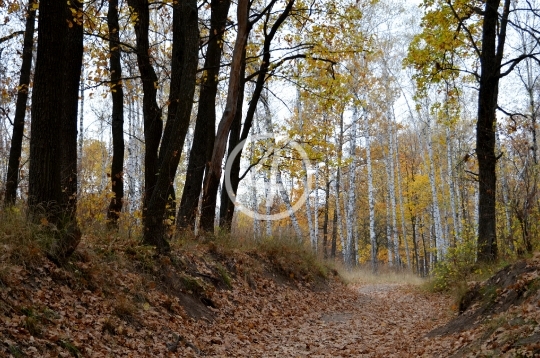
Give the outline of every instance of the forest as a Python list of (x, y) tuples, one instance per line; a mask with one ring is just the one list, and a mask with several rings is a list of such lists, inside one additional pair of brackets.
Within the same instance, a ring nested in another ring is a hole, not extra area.
[(29, 219), (58, 227), (57, 242), (49, 254), (56, 260), (64, 260), (75, 250), (87, 225), (104, 224), (111, 230), (127, 230), (165, 254), (177, 233), (231, 231), (256, 238), (283, 234), (307, 242), (321, 256), (341, 259), (347, 265), (387, 265), (428, 276), (436, 263), (450, 259), (464, 262), (489, 261), (531, 253), (536, 244), (539, 209), (536, 123), (539, 109), (538, 4), (531, 2), (485, 2), (464, 2), (426, 1), (420, 5), (394, 1), (266, 1), (156, 2), (133, 0), (73, 2), (69, 3), (2, 1), (0, 81), (2, 85), (0, 166), (4, 207), (21, 204), (29, 209)]
[(81, 0), (0, 0), (0, 357), (200, 357), (527, 357), (540, 356), (540, 170), (537, 131), (540, 108), (540, 2), (534, 0)]
[(167, 255), (171, 241), (180, 235), (227, 232), (252, 238), (285, 237), (306, 243), (318, 256), (340, 260), (347, 266), (387, 266), (428, 277), (437, 264), (452, 262), (464, 265), (526, 255), (538, 246), (539, 215), (537, 121), (540, 100), (539, 31), (539, 5), (534, 1), (459, 1), (427, 0), (417, 4), (392, 0), (370, 1), (237, 0), (181, 1), (118, 0), (65, 2), (1, 0), (0, 5), (0, 126), (1, 193), (4, 208), (26, 211), (28, 220), (55, 231), (47, 256), (57, 263), (66, 260), (76, 249), (88, 229), (98, 225), (112, 231), (127, 232)]

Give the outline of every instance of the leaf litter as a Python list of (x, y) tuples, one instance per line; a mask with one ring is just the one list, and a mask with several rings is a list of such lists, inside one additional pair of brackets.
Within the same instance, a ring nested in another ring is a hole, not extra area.
[[(75, 262), (71, 269), (59, 268), (45, 260), (34, 268), (11, 266), (4, 267), (0, 279), (0, 356), (25, 357), (105, 357), (110, 356), (153, 357), (395, 357), (488, 356), (489, 352), (499, 354), (533, 353), (537, 345), (540, 297), (533, 296), (480, 324), (466, 326), (459, 332), (436, 335), (428, 333), (447, 324), (457, 315), (452, 309), (452, 299), (447, 295), (424, 292), (416, 286), (401, 284), (359, 284), (346, 286), (334, 277), (323, 284), (302, 278), (301, 274), (284, 276), (282, 271), (268, 265), (263, 269), (255, 269), (240, 259), (224, 258), (219, 265), (222, 276), (225, 267), (230, 271), (230, 289), (203, 281), (205, 277), (220, 276), (210, 261), (203, 258), (206, 253), (191, 253), (180, 257), (179, 261), (188, 263), (191, 272), (200, 273), (189, 278), (197, 281), (176, 291), (168, 291), (158, 282), (166, 266), (171, 280), (184, 274), (164, 259), (150, 274), (144, 274), (127, 266), (111, 264), (108, 270), (101, 272), (92, 261)], [(208, 314), (196, 316), (180, 293), (203, 305)], [(522, 285), (528, 287), (537, 280), (538, 271), (527, 271), (529, 279)], [(502, 319), (498, 315), (505, 315), (506, 321), (495, 327), (492, 322)], [(106, 276), (108, 285), (100, 285), (99, 275)], [(514, 340), (505, 339), (510, 334)]]

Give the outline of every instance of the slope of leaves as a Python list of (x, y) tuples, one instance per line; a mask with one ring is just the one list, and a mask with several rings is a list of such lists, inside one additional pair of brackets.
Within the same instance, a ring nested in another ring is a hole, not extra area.
[(2, 225), (0, 272), (0, 355), (18, 357), (86, 357), (121, 356), (141, 357), (186, 356), (375, 356), (401, 356), (405, 353), (417, 354), (416, 343), (430, 330), (443, 323), (449, 312), (440, 307), (448, 307), (448, 298), (438, 294), (426, 294), (406, 285), (376, 284), (345, 287), (339, 280), (329, 278), (336, 273), (298, 247), (283, 244), (278, 241), (247, 244), (240, 239), (192, 239), (175, 243), (172, 256), (157, 258), (153, 250), (139, 245), (133, 240), (97, 233), (87, 234), (71, 261), (64, 267), (58, 268), (46, 259), (37, 239), (44, 228), (25, 229), (13, 222), (11, 226)]
[(531, 357), (540, 356), (540, 253), (536, 253), (532, 259), (517, 262), (502, 269), (490, 278), (482, 282), (469, 282), (469, 288), (461, 300), (459, 306), (460, 314), (447, 324), (434, 330), (428, 335), (430, 339), (425, 351), (434, 356), (441, 354), (454, 357), (475, 356), (485, 357), (489, 356), (506, 357)]

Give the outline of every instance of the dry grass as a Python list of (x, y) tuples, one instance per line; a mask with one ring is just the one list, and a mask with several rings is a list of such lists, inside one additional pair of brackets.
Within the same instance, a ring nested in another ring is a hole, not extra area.
[[(187, 268), (196, 257), (208, 257), (215, 272), (229, 288), (232, 284), (229, 264), (241, 257), (247, 273), (269, 271), (294, 280), (317, 281), (323, 280), (335, 273), (332, 263), (324, 261), (313, 252), (308, 245), (303, 244), (292, 234), (283, 230), (276, 232), (276, 237), (255, 238), (251, 228), (235, 228), (232, 233), (220, 232), (214, 235), (204, 234), (196, 236), (189, 232), (177, 233), (171, 243), (173, 257), (189, 257), (186, 262), (175, 262), (178, 268)], [(146, 275), (155, 275), (163, 264), (156, 260), (155, 249), (141, 244), (140, 237), (141, 228), (132, 221), (126, 222), (127, 215), (121, 219), (118, 232), (107, 231), (105, 221), (100, 219), (79, 221), (83, 235), (81, 242), (74, 254), (66, 265), (63, 280), (70, 281), (75, 286), (92, 290), (101, 290), (107, 295), (114, 291), (115, 282), (111, 279), (113, 271), (124, 270), (141, 274), (140, 279), (144, 281)], [(11, 268), (17, 266), (29, 268), (39, 268), (46, 259), (45, 254), (52, 238), (48, 233), (47, 224), (35, 224), (29, 223), (23, 210), (16, 207), (0, 211), (0, 285), (9, 285)]]
[(338, 269), (339, 273), (346, 283), (353, 284), (406, 284), (419, 286), (425, 284), (426, 280), (417, 276), (411, 272), (403, 271), (396, 271), (386, 267), (379, 267), (377, 274), (374, 274), (369, 267), (360, 267), (349, 270), (339, 264)]
[(52, 239), (48, 229), (45, 225), (38, 225), (30, 223), (26, 220), (26, 216), (23, 210), (18, 207), (0, 209), (0, 245), (1, 249), (0, 260), (0, 266), (4, 266), (18, 265), (26, 267), (33, 267), (38, 265), (43, 259), (43, 252), (50, 243)]

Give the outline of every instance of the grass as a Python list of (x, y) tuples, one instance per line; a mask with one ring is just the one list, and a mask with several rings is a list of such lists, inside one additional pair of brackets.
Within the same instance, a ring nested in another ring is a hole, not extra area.
[(121, 297), (117, 299), (113, 308), (113, 313), (119, 318), (126, 321), (130, 320), (137, 312), (137, 308), (131, 300), (126, 297)]
[(343, 266), (338, 266), (338, 271), (346, 283), (355, 284), (404, 284), (420, 286), (426, 283), (426, 279), (419, 277), (411, 272), (405, 271), (396, 271), (386, 267), (380, 267), (375, 275), (370, 268), (360, 267), (349, 270)]
[[(196, 236), (190, 233), (179, 233), (171, 241), (171, 257), (158, 257), (154, 248), (142, 245), (140, 239), (141, 228), (133, 225), (133, 220), (121, 220), (118, 232), (107, 231), (105, 221), (86, 219), (80, 221), (83, 237), (76, 251), (61, 269), (51, 273), (53, 279), (67, 285), (71, 288), (102, 292), (105, 297), (116, 297), (118, 289), (114, 280), (115, 272), (123, 270), (137, 275), (136, 282), (132, 285), (141, 288), (156, 280), (167, 270), (177, 271), (179, 280), (184, 288), (196, 295), (203, 294), (208, 283), (204, 277), (196, 274), (194, 263), (202, 261), (209, 266), (215, 277), (228, 288), (233, 288), (236, 278), (248, 280), (252, 275), (270, 273), (275, 277), (280, 276), (286, 280), (323, 281), (336, 272), (332, 264), (321, 259), (308, 246), (298, 242), (294, 236), (281, 233), (280, 237), (255, 239), (249, 230), (236, 230), (232, 233), (220, 232), (214, 235), (207, 234)], [(15, 207), (0, 210), (0, 288), (13, 285), (12, 272), (17, 266), (32, 271), (40, 269), (46, 261), (46, 253), (53, 237), (49, 235), (46, 222), (36, 224), (28, 222), (24, 210)], [(129, 298), (114, 305), (114, 315), (124, 319), (133, 316), (138, 307), (134, 304), (137, 293), (135, 288), (120, 294)], [(38, 327), (29, 319), (27, 326), (38, 333)]]

